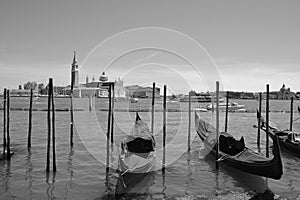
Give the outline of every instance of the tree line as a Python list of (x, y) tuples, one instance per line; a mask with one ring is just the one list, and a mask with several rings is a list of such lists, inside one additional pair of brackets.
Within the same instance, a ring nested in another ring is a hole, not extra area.
[(19, 85), (18, 89), (20, 90), (24, 89), (25, 90), (29, 90), (33, 89), (34, 90), (38, 90), (38, 93), (44, 95), (42, 94), (47, 94), (48, 88), (48, 83), (46, 86), (42, 83), (37, 84), (36, 82), (28, 82), (24, 84), (23, 83), (23, 88), (22, 85)]

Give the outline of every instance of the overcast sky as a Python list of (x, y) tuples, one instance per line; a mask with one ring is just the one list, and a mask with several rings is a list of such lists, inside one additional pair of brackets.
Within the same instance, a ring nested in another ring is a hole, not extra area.
[[(105, 71), (113, 79), (119, 76), (123, 78), (125, 85), (134, 84), (146, 84), (155, 81), (160, 84), (166, 84), (173, 90), (179, 93), (190, 89), (205, 90), (205, 81), (215, 82), (214, 76), (206, 75), (200, 62), (213, 68), (215, 63), (225, 90), (252, 91), (264, 91), (266, 82), (271, 85), (271, 90), (279, 90), (283, 83), (294, 91), (300, 91), (300, 1), (264, 1), (258, 0), (241, 1), (237, 0), (215, 1), (179, 1), (175, 0), (149, 1), (136, 0), (116, 1), (48, 0), (28, 0), (24, 1), (10, 0), (1, 0), (0, 5), (0, 70), (0, 90), (5, 87), (14, 88), (28, 81), (33, 81), (46, 83), (49, 77), (53, 77), (55, 85), (67, 85), (70, 81), (70, 66), (73, 56), (73, 50), (77, 51), (78, 62), (81, 68), (80, 75), (81, 82), (85, 81), (86, 76), (97, 78), (106, 67), (103, 61), (122, 55), (121, 49), (131, 50), (134, 38), (142, 40), (146, 37), (159, 44), (161, 38), (155, 40), (156, 35), (151, 33), (141, 35), (137, 33), (129, 41), (117, 43), (116, 39), (113, 45), (94, 49), (100, 43), (114, 35), (130, 29), (146, 27), (158, 27), (172, 30), (182, 33), (200, 44), (203, 48), (202, 52), (181, 44), (185, 42), (183, 38), (174, 39), (176, 34), (170, 37), (169, 45), (179, 45), (171, 48), (183, 47), (184, 54), (200, 55), (201, 61), (195, 62), (200, 72), (204, 77), (197, 79), (193, 67), (176, 55), (170, 53), (172, 49), (165, 51), (157, 49), (142, 49), (125, 55)], [(217, 72), (212, 68), (211, 74)], [(94, 69), (91, 65), (98, 65)]]

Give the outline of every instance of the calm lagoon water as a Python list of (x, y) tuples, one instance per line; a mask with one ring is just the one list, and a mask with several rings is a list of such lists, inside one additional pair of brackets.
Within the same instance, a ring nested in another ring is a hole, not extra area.
[[(15, 152), (10, 161), (0, 161), (0, 199), (100, 199), (109, 197), (115, 189), (119, 175), (112, 170), (107, 179), (105, 169), (106, 144), (105, 135), (107, 124), (107, 112), (99, 110), (108, 106), (107, 99), (96, 99), (94, 112), (87, 112), (88, 99), (78, 99), (75, 105), (85, 110), (75, 112), (76, 124), (74, 139), (74, 146), (71, 150), (69, 145), (70, 123), (70, 112), (56, 112), (56, 154), (58, 171), (47, 175), (45, 171), (46, 160), (47, 112), (43, 111), (33, 111), (32, 146), (29, 152), (26, 147), (28, 127), (28, 111), (11, 111), (10, 133), (11, 137), (11, 147)], [(159, 170), (150, 174), (131, 188), (128, 195), (123, 196), (122, 198), (150, 199), (197, 198), (209, 199), (217, 194), (222, 196), (233, 193), (244, 193), (254, 191), (261, 192), (268, 188), (281, 198), (296, 199), (300, 194), (300, 158), (282, 151), (282, 158), (284, 166), (284, 174), (280, 180), (268, 179), (240, 172), (222, 165), (218, 171), (215, 170), (215, 164), (213, 160), (205, 156), (202, 143), (196, 134), (194, 126), (194, 116), (192, 112), (192, 143), (190, 152), (186, 152), (188, 122), (187, 103), (169, 102), (166, 107), (174, 109), (180, 109), (185, 112), (167, 112), (167, 160), (169, 164), (166, 169), (165, 175)], [(237, 138), (244, 136), (246, 145), (257, 151), (256, 140), (258, 130), (252, 127), (256, 123), (256, 113), (229, 113), (228, 131)], [(115, 112), (114, 141), (115, 146), (110, 161), (117, 161), (118, 145), (132, 129), (135, 116), (135, 112)], [(155, 105), (156, 110), (155, 117), (155, 137), (159, 156), (161, 159), (162, 133), (162, 114), (160, 110), (162, 106), (161, 99)], [(126, 101), (115, 101), (115, 109), (135, 108), (150, 109), (151, 103), (149, 99), (142, 99), (137, 103), (130, 103)], [(287, 129), (289, 125), (289, 112), (270, 112), (270, 118), (272, 122), (283, 129)], [(271, 111), (289, 111), (289, 101), (274, 101), (270, 102)], [(29, 100), (25, 98), (11, 98), (11, 108), (28, 108)], [(238, 100), (239, 104), (244, 104), (248, 110), (255, 110), (258, 102), (254, 100)], [(34, 101), (34, 108), (41, 109), (47, 109), (47, 98), (40, 98)], [(55, 99), (56, 108), (69, 108), (70, 99)], [(150, 125), (150, 112), (140, 112), (141, 118)], [(0, 112), (0, 139), (2, 144), (3, 122), (3, 112)], [(200, 113), (200, 116), (208, 120), (212, 119), (212, 112)], [(265, 133), (262, 131), (261, 151), (265, 152)], [(300, 120), (294, 123), (294, 130), (300, 131)], [(100, 126), (99, 130), (95, 128), (95, 122), (89, 119), (96, 119)], [(221, 129), (223, 129), (224, 113), (221, 113)], [(193, 108), (202, 107), (206, 105), (193, 103)], [(300, 102), (295, 101), (295, 111)], [(295, 112), (294, 119), (300, 116)]]

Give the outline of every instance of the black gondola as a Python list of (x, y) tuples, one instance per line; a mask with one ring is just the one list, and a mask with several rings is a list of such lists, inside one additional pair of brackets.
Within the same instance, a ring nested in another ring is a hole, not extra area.
[[(295, 153), (298, 155), (300, 155), (300, 134), (292, 131), (286, 130), (281, 130), (277, 128), (274, 126), (269, 125), (269, 135), (272, 139), (278, 136), (279, 141), (279, 145), (285, 150), (289, 152)], [(260, 128), (265, 131), (266, 131), (266, 125), (265, 120), (257, 110), (257, 118), (258, 120), (260, 116), (261, 122)]]
[(148, 189), (153, 183), (155, 175), (156, 164), (155, 147), (155, 141), (153, 136), (149, 129), (147, 124), (143, 122), (137, 112), (136, 116), (136, 120), (132, 132), (132, 134), (128, 136), (126, 140), (122, 142), (121, 147), (122, 147), (121, 152), (119, 159), (119, 178), (116, 186), (115, 193), (115, 198), (117, 199), (125, 195), (126, 195), (126, 199), (132, 196), (136, 197), (147, 193)]
[[(273, 158), (268, 158), (259, 153), (257, 153), (250, 149), (245, 146), (243, 136), (239, 141), (234, 139), (230, 134), (226, 133), (221, 133), (219, 140), (219, 146), (220, 148), (218, 161), (230, 166), (234, 168), (248, 173), (266, 177), (276, 179), (280, 179), (283, 173), (281, 157), (280, 152), (280, 148), (278, 142), (278, 137), (274, 138), (273, 143)], [(209, 150), (209, 153), (215, 155), (216, 153), (215, 147), (216, 139), (211, 137), (216, 135), (216, 129), (206, 122), (200, 119), (197, 113), (195, 113), (195, 124), (197, 132), (202, 141), (204, 142), (205, 148)]]

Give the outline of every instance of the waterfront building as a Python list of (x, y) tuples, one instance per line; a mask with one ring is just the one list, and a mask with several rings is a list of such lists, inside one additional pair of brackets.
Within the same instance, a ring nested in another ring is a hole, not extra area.
[(295, 93), (293, 92), (291, 92), (290, 88), (286, 88), (284, 83), (283, 85), (277, 93), (277, 99), (291, 99), (291, 97), (294, 97), (295, 99)]
[[(74, 53), (73, 62), (72, 61), (71, 70), (71, 80), (72, 78), (72, 73), (74, 73), (74, 79), (73, 96), (76, 97), (108, 97), (108, 89), (100, 86), (104, 83), (109, 82), (109, 80), (108, 76), (104, 72), (100, 75), (98, 80), (95, 80), (94, 75), (91, 82), (90, 83), (87, 75), (85, 82), (86, 83), (80, 84), (79, 75), (79, 66), (77, 62), (76, 55), (75, 51)], [(123, 79), (122, 81), (119, 77), (118, 79), (114, 81), (115, 89), (115, 97), (120, 98), (125, 98), (125, 91), (123, 85)], [(70, 95), (71, 91), (71, 87), (70, 85), (64, 88), (65, 95), (66, 94)]]
[[(125, 89), (126, 97), (141, 98), (152, 98), (152, 94), (153, 90), (152, 87), (144, 87), (137, 85), (132, 85), (130, 86), (126, 86)], [(158, 98), (160, 97), (160, 88), (156, 87), (155, 90), (155, 97)]]

